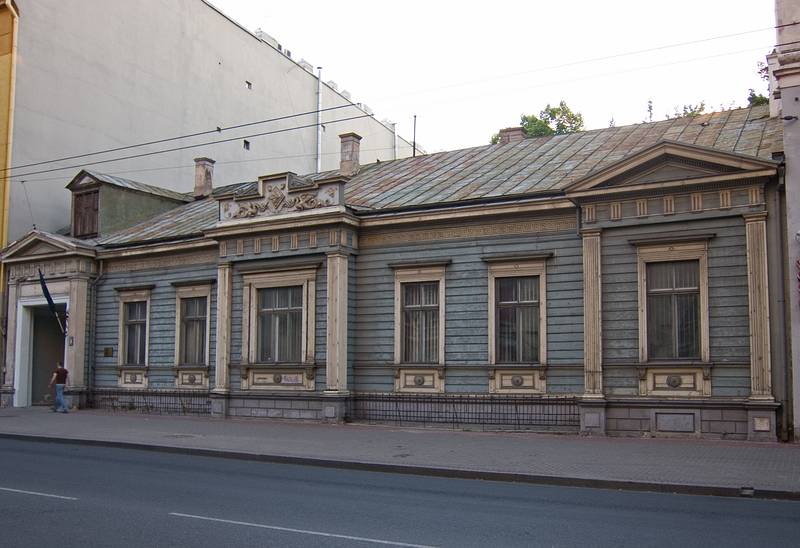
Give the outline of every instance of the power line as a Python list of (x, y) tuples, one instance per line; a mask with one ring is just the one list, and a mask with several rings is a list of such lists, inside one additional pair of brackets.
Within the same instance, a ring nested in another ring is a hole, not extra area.
[[(652, 47), (639, 50), (618, 53), (609, 55), (546, 66), (538, 67), (519, 72), (504, 74), (473, 80), (458, 82), (436, 87), (407, 92), (403, 95), (413, 95), (446, 89), (484, 83), (490, 81), (511, 78), (518, 76), (562, 68), (620, 58), (691, 45), (762, 32), (775, 29), (798, 25), (800, 20), (773, 27), (765, 27), (741, 32), (722, 35), (689, 41)], [(390, 96), (377, 99), (389, 99), (396, 96)], [(777, 44), (779, 46), (789, 44)]]
[[(269, 156), (239, 160), (217, 161), (214, 165), (223, 165), (247, 163), (263, 161), (314, 157), (315, 153), (304, 154)], [(108, 175), (125, 175), (133, 173), (144, 173), (158, 171), (193, 168), (195, 164), (183, 164), (177, 165), (140, 169), (103, 172)], [(64, 176), (30, 179), (17, 179), (17, 176), (11, 176), (8, 178), (15, 182), (21, 183), (34, 183), (54, 181), (64, 181)], [(379, 148), (361, 148), (360, 152), (377, 152), (394, 150), (394, 147), (383, 147)], [(322, 155), (339, 155), (341, 151), (333, 151), (331, 152), (323, 152)], [(394, 161), (392, 160), (379, 160), (382, 162)]]
[[(14, 178), (72, 169), (79, 169), (88, 166), (156, 155), (205, 146), (220, 144), (243, 139), (258, 137), (317, 126), (317, 123), (303, 125), (253, 134), (239, 136), (231, 138), (188, 145), (155, 151), (84, 163), (30, 172), (14, 176)], [(327, 125), (364, 118), (374, 117), (370, 114), (356, 116), (325, 122), (326, 126)], [(12, 178), (11, 176), (6, 176), (2, 178), (8, 180)]]
[(0, 170), (2, 172), (29, 167), (33, 167), (41, 165), (91, 156), (126, 150), (183, 139), (190, 138), (237, 129), (304, 116), (349, 107), (357, 106), (353, 104), (346, 104), (337, 106), (267, 119), (230, 126), (222, 127), (217, 127), (214, 129), (178, 136), (160, 139), (91, 152), (32, 163), (14, 166)]

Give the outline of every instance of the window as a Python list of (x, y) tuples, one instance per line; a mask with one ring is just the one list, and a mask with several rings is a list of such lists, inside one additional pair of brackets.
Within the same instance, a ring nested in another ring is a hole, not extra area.
[(496, 355), (498, 363), (533, 363), (538, 361), (539, 333), (539, 298), (538, 277), (519, 277), (499, 278), (495, 280), (496, 309)]
[(93, 191), (74, 194), (73, 203), (73, 235), (79, 238), (92, 237), (97, 235), (98, 231), (98, 211), (99, 191)]
[(206, 343), (207, 303), (207, 297), (190, 297), (180, 299), (180, 315), (181, 319), (180, 334), (180, 364), (205, 365), (206, 361), (205, 351)]
[(512, 261), (508, 259), (494, 259), (489, 257), (484, 260), (490, 263), (488, 267), (489, 325), (489, 363), (493, 365), (497, 364), (542, 365), (546, 363), (546, 269), (545, 258), (529, 258)]
[(650, 359), (679, 358), (700, 358), (700, 335), (699, 312), (700, 295), (699, 280), (699, 261), (680, 261), (651, 263), (646, 265), (647, 303), (648, 355)]
[(176, 336), (175, 351), (175, 364), (179, 366), (200, 366), (205, 367), (209, 365), (209, 347), (211, 282), (199, 285), (185, 285), (176, 283), (176, 316), (175, 332)]
[(279, 365), (284, 364), (313, 364), (315, 360), (315, 317), (316, 267), (302, 269), (248, 274), (244, 276), (243, 303), (242, 357), (245, 364)]
[(146, 365), (147, 335), (147, 301), (124, 302), (124, 365)]
[(395, 275), (395, 364), (435, 364), (444, 365), (445, 361), (444, 349), (445, 289), (445, 265), (436, 264), (424, 266), (396, 266)]
[(258, 289), (258, 328), (257, 353), (259, 363), (301, 363), (302, 345), (303, 286), (299, 286)]
[(439, 317), (438, 282), (413, 282), (402, 284), (402, 362), (407, 363), (438, 363), (438, 357)]
[(652, 360), (709, 361), (707, 249), (707, 237), (701, 241), (690, 241), (670, 243), (631, 242), (638, 246), (639, 304), (639, 342), (640, 362), (645, 363)]

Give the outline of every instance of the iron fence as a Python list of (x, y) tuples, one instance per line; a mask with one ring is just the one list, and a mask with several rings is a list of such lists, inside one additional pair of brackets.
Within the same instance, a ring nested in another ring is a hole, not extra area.
[(211, 415), (211, 404), (208, 392), (201, 391), (165, 389), (133, 390), (127, 389), (92, 389), (88, 395), (88, 407), (94, 409), (135, 412), (146, 414), (185, 415)]
[(548, 395), (454, 394), (355, 393), (350, 400), (349, 416), (351, 420), (381, 423), (448, 426), (454, 428), (467, 428), (565, 431), (576, 431), (580, 423), (577, 399), (573, 396)]

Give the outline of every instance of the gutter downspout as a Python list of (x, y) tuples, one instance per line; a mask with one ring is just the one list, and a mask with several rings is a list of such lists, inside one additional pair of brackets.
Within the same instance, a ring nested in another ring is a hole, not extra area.
[(323, 129), (322, 124), (322, 112), (321, 114), (322, 106), (322, 82), (321, 77), (322, 71), (322, 67), (317, 67), (318, 71), (317, 100), (317, 128), (316, 151), (316, 173), (320, 173), (322, 170), (322, 160), (321, 156), (322, 152), (322, 133)]
[[(105, 274), (104, 269), (104, 259), (98, 259), (98, 275), (95, 279), (90, 281), (91, 294), (90, 303), (89, 317), (87, 322), (90, 339), (89, 357), (87, 371), (86, 388), (89, 393), (94, 385), (96, 354), (96, 321), (97, 299), (97, 287), (99, 283), (103, 278)], [(87, 402), (88, 402), (89, 395), (87, 392)]]

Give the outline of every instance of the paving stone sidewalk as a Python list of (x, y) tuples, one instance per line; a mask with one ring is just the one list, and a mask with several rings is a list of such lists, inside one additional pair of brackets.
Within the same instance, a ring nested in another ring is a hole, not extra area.
[(601, 438), (527, 433), (475, 432), (353, 424), (339, 425), (251, 419), (219, 419), (188, 417), (172, 417), (93, 411), (78, 411), (67, 414), (52, 413), (42, 408), (0, 408), (0, 436), (7, 435), (141, 445), (179, 450), (258, 456), (277, 458), (318, 460), (330, 466), (342, 465), (392, 471), (392, 467), (425, 468), (427, 472), (457, 475), (492, 478), (501, 474), (546, 478), (572, 479), (576, 485), (607, 482), (607, 487), (615, 487), (614, 482), (635, 484), (684, 486), (691, 487), (737, 489), (747, 487), (800, 499), (800, 445), (687, 439), (651, 439)]

